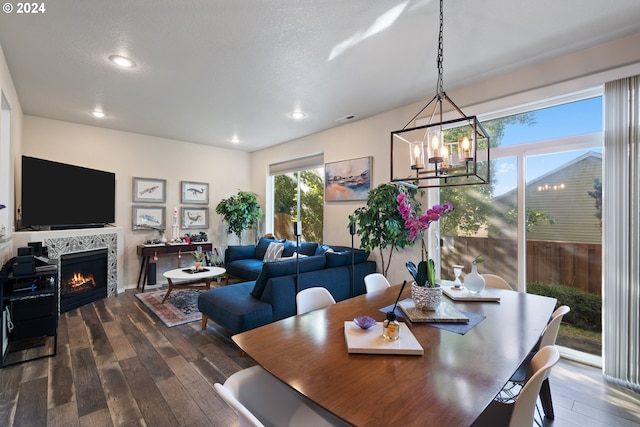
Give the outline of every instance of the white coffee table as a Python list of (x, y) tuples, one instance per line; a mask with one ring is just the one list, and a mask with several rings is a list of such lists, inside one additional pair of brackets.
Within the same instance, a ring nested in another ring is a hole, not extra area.
[[(163, 304), (173, 289), (210, 289), (211, 279), (226, 273), (225, 269), (220, 267), (206, 266), (203, 271), (197, 272), (190, 272), (191, 268), (181, 269), (177, 269), (166, 271), (163, 275), (168, 281), (169, 287), (162, 301)], [(179, 283), (174, 283), (174, 281), (179, 281)]]

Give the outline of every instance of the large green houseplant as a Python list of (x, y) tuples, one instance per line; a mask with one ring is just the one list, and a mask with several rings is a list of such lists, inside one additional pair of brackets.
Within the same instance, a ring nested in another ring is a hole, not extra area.
[[(381, 184), (369, 192), (368, 198), (365, 206), (357, 209), (349, 217), (349, 226), (356, 224), (356, 232), (360, 238), (360, 249), (372, 251), (378, 248), (380, 256), (383, 275), (387, 275), (393, 254), (397, 249), (401, 249), (410, 244), (409, 234), (410, 230), (405, 227), (405, 221), (397, 208), (396, 198), (402, 193), (413, 200), (418, 190), (412, 188), (389, 184)], [(389, 253), (385, 262), (385, 251), (389, 247)]]
[(226, 199), (222, 199), (216, 207), (216, 213), (221, 214), (228, 225), (227, 233), (235, 234), (238, 238), (241, 245), (241, 235), (244, 230), (248, 229), (252, 229), (256, 227), (256, 223), (263, 215), (261, 208), (257, 201), (257, 194), (245, 191), (239, 191), (237, 194)]

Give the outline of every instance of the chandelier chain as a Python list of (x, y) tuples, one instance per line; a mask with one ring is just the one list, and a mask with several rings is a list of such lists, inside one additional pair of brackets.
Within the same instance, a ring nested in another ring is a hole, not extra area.
[(439, 20), (440, 18), (439, 36), (438, 43), (437, 64), (438, 72), (437, 93), (440, 97), (444, 92), (443, 77), (443, 0), (440, 0), (440, 13)]

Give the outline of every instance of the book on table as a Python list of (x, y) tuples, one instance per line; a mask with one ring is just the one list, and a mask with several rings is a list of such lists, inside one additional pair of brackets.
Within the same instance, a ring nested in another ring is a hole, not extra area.
[(463, 286), (459, 287), (451, 286), (443, 286), (443, 293), (448, 297), (454, 301), (483, 302), (500, 302), (500, 297), (493, 294), (490, 290), (484, 289), (480, 293), (476, 294), (471, 293)]
[(432, 311), (423, 309), (416, 307), (414, 301), (411, 299), (406, 299), (399, 302), (398, 305), (405, 314), (410, 322), (415, 323), (469, 323), (469, 318), (460, 311), (454, 307), (448, 302), (443, 300), (439, 305), (437, 309)]

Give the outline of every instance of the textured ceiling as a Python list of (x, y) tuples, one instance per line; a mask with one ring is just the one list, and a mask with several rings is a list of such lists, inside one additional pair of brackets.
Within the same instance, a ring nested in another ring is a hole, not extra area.
[[(435, 93), (439, 2), (431, 0), (185, 0), (57, 0), (45, 2), (46, 12), (37, 14), (0, 13), (0, 41), (25, 114), (240, 150), (253, 151), (337, 126), (340, 118), (351, 114), (363, 118), (430, 97)], [(444, 83), (446, 91), (569, 52), (640, 31), (640, 0), (608, 0), (604, 8), (602, 0), (446, 0), (444, 7)], [(137, 61), (136, 69), (118, 70), (107, 59), (112, 54), (123, 54)], [(100, 121), (88, 113), (98, 106), (109, 115)], [(299, 108), (308, 116), (297, 122), (288, 114)], [(235, 135), (241, 140), (237, 145), (228, 142)]]

